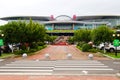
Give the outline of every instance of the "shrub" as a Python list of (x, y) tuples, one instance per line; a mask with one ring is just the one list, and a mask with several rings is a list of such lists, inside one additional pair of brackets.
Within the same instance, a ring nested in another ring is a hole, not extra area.
[(46, 44), (43, 42), (37, 42), (38, 46), (42, 46)]
[(46, 45), (42, 46), (38, 46), (38, 50), (40, 50), (46, 47)]
[(83, 43), (82, 50), (84, 52), (90, 51), (89, 50), (90, 48), (91, 50), (92, 46), (86, 43), (84, 45)]
[(22, 55), (24, 53), (28, 53), (28, 51), (24, 50), (18, 50), (20, 51), (15, 51), (15, 53), (13, 54), (18, 55)]
[(85, 43), (86, 42), (80, 42), (76, 45), (82, 47)]
[(87, 51), (94, 53), (98, 52), (98, 50), (97, 50), (93, 48), (94, 49), (90, 49)]
[(30, 53), (35, 52), (38, 50), (36, 49), (30, 49), (29, 53), (30, 51)]
[(38, 46), (38, 50), (39, 50), (43, 49), (43, 46)]
[(37, 46), (36, 43), (32, 43), (32, 48), (29, 50), (25, 49), (27, 50), (23, 49), (19, 50), (14, 52), (15, 55), (22, 55), (23, 53), (27, 53), (29, 55), (33, 54), (32, 53), (42, 49), (46, 47), (46, 45), (41, 46)]
[(33, 42), (30, 47), (33, 49), (37, 49), (38, 45), (37, 43)]
[(26, 46), (25, 45), (21, 45), (21, 49), (24, 50), (26, 50)]
[(37, 51), (37, 49), (30, 49), (29, 51), (27, 50), (23, 50), (15, 51), (15, 53), (13, 54), (18, 55), (22, 55), (24, 53), (30, 54)]

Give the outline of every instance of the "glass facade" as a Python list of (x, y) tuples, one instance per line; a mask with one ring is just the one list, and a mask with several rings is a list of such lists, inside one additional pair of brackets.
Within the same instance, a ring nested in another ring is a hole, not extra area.
[(45, 27), (45, 29), (49, 30), (53, 30), (52, 24), (46, 24)]
[(94, 25), (92, 24), (85, 24), (85, 28), (90, 29), (94, 28)]
[(70, 23), (65, 24), (61, 23), (62, 24), (58, 23), (60, 24), (46, 24), (45, 27), (47, 30), (72, 30), (85, 29), (92, 29), (97, 27), (101, 25), (104, 25), (102, 24), (90, 24), (78, 23), (80, 24), (76, 23), (74, 23), (70, 24), (72, 23), (68, 24)]
[(73, 25), (71, 24), (54, 24), (54, 29), (57, 30), (72, 30), (73, 29)]
[(42, 24), (44, 24), (46, 29), (49, 30), (74, 30), (86, 28), (88, 29), (92, 29), (104, 24), (107, 25), (109, 25), (111, 28), (115, 26), (120, 25), (120, 16), (108, 16), (110, 15), (106, 16), (108, 15), (104, 16), (106, 15), (101, 16), (103, 15), (99, 16), (76, 16), (76, 18), (75, 19), (70, 17), (66, 15), (61, 15), (59, 16), (58, 16), (52, 20), (51, 19), (50, 17), (46, 17), (42, 16), (41, 17), (37, 16), (21, 16), (11, 17), (7, 17), (1, 18), (1, 20), (5, 20), (9, 22), (12, 21), (17, 21), (21, 20), (24, 21), (29, 22), (30, 18), (31, 19), (35, 22)]
[(98, 19), (86, 20), (83, 21), (87, 22), (103, 22), (110, 23), (110, 26), (115, 27), (113, 26), (120, 25), (120, 18), (115, 18), (117, 19)]
[(74, 30), (76, 30), (84, 28), (84, 24), (74, 24)]

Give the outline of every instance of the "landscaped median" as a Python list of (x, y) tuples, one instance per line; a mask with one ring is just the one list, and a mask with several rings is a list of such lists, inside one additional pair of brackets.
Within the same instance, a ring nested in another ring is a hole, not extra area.
[(120, 53), (117, 53), (117, 56), (115, 56), (115, 53), (107, 53), (109, 52), (103, 54), (103, 55), (109, 58), (114, 59), (120, 59)]
[(23, 53), (26, 53), (28, 56), (36, 54), (35, 52), (36, 52), (47, 47), (46, 45), (42, 46), (38, 46), (38, 48), (36, 49), (24, 50), (15, 51), (12, 53), (2, 53), (2, 56), (1, 54), (0, 59), (13, 58), (17, 57), (21, 57)]
[(12, 53), (2, 53), (2, 56), (1, 54), (0, 58), (3, 58), (1, 59), (13, 57), (16, 55)]
[(90, 44), (87, 45), (87, 43), (84, 45), (83, 43), (80, 48), (80, 46), (77, 46), (78, 49), (82, 51), (82, 52), (88, 56), (89, 54), (93, 54), (95, 58), (96, 57), (102, 58), (105, 57), (102, 52), (101, 50), (87, 46)]
[(103, 50), (96, 49), (98, 48), (93, 48), (92, 46), (90, 47), (91, 46), (87, 43), (84, 43), (82, 42), (78, 44), (77, 47), (79, 49), (83, 52), (87, 52), (91, 53), (95, 56), (100, 57), (107, 57), (113, 59), (120, 59), (120, 52), (117, 53), (117, 57), (115, 54), (115, 53), (106, 52), (105, 54)]

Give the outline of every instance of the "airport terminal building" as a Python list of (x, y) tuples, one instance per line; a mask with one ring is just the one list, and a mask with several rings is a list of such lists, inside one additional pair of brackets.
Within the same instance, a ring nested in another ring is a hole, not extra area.
[(41, 24), (44, 24), (46, 29), (49, 30), (76, 30), (85, 28), (88, 29), (92, 29), (97, 27), (101, 25), (109, 25), (110, 28), (111, 26), (111, 28), (115, 26), (120, 25), (120, 16), (103, 15), (95, 16), (79, 16), (73, 15), (73, 17), (68, 16), (66, 15), (62, 15), (55, 17), (52, 15), (50, 16), (20, 16), (6, 17), (0, 18), (2, 20), (9, 21), (7, 22), (12, 21), (16, 21), (20, 20), (29, 21), (30, 19), (30, 18), (35, 22), (37, 22)]

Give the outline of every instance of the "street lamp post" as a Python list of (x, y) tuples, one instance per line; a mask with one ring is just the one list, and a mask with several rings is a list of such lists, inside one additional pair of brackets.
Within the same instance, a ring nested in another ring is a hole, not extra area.
[[(3, 40), (4, 39), (0, 38), (0, 56), (2, 55), (1, 52), (2, 54), (1, 50), (2, 52), (1, 46), (3, 46)], [(0, 32), (0, 37), (3, 37), (5, 35), (1, 33), (1, 29)]]
[(116, 38), (120, 36), (120, 34), (116, 34), (118, 33), (114, 34), (113, 33), (113, 37), (115, 37), (115, 41), (114, 39), (113, 44), (115, 47), (115, 56), (117, 56), (117, 48), (119, 45), (119, 41), (120, 43), (119, 39)]
[(1, 50), (2, 50), (0, 45), (0, 57), (1, 55)]

